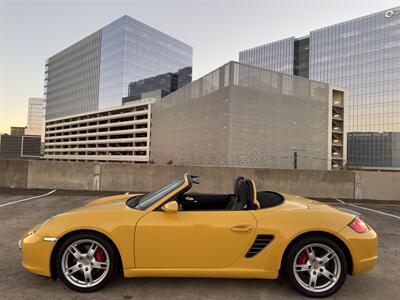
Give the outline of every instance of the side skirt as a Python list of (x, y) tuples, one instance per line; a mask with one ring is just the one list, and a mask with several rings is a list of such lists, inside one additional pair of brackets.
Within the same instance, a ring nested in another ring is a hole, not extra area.
[(193, 268), (178, 269), (162, 268), (157, 269), (155, 268), (133, 268), (129, 269), (124, 269), (124, 277), (187, 277), (210, 278), (231, 278), (254, 279), (277, 279), (279, 272), (268, 271), (256, 269), (242, 269), (232, 268), (210, 269), (205, 269), (201, 268), (197, 269)]

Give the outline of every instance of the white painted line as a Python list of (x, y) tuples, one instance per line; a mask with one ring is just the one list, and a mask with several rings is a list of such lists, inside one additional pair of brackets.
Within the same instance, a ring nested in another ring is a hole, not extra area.
[(387, 213), (373, 209), (368, 208), (364, 207), (349, 203), (343, 201), (339, 199), (335, 199), (342, 204), (343, 204), (358, 208), (370, 211), (384, 215), (392, 217), (398, 219), (400, 219), (400, 216), (395, 215)]
[(14, 201), (0, 205), (0, 208), (3, 207), (14, 204), (21, 202), (23, 202), (39, 198), (47, 196), (52, 194), (57, 190), (53, 190), (45, 194), (31, 197), (19, 200)]

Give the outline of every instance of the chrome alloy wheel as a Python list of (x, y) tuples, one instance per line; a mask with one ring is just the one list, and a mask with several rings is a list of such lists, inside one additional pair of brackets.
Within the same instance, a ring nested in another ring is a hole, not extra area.
[(98, 242), (91, 239), (83, 239), (72, 242), (72, 244), (67, 247), (62, 256), (61, 267), (66, 279), (75, 286), (83, 288), (94, 287), (104, 280), (108, 273), (110, 268), (110, 260), (109, 255), (105, 248)]
[(315, 293), (328, 291), (334, 286), (335, 286), (341, 274), (341, 265), (339, 257), (333, 249), (326, 245), (318, 243), (313, 243), (301, 248), (297, 253), (293, 262), (293, 270), (296, 281), (305, 289)]

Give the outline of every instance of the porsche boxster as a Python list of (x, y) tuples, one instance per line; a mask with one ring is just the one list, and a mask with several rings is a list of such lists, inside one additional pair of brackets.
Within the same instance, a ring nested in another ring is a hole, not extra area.
[(326, 297), (336, 292), (343, 284), (347, 275), (354, 275), (372, 269), (377, 261), (377, 236), (373, 229), (363, 221), (362, 216), (350, 210), (340, 209), (312, 200), (296, 196), (267, 191), (257, 192), (253, 180), (239, 176), (234, 184), (234, 193), (230, 195), (189, 193), (192, 185), (199, 183), (199, 177), (186, 174), (155, 191), (145, 194), (125, 194), (103, 198), (90, 202), (84, 206), (55, 216), (36, 226), (23, 236), (19, 243), (22, 254), (22, 264), (29, 272), (60, 279), (70, 288), (80, 292), (92, 292), (105, 286), (119, 270), (126, 277), (206, 277), (276, 279), (281, 273), (299, 293), (312, 297)]

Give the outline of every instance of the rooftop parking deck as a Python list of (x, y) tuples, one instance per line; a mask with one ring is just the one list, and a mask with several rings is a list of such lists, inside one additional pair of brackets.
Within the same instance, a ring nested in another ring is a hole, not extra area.
[[(119, 277), (104, 289), (94, 294), (79, 294), (68, 289), (58, 280), (54, 282), (50, 279), (32, 274), (24, 270), (20, 263), (21, 259), (17, 244), (22, 234), (34, 225), (56, 214), (82, 205), (101, 196), (113, 194), (112, 192), (95, 193), (91, 192), (63, 191), (56, 191), (44, 197), (32, 198), (49, 193), (52, 190), (0, 189), (0, 285), (1, 299), (139, 299), (234, 299), (302, 299), (284, 280), (267, 281), (263, 280), (205, 279), (171, 278), (147, 278), (125, 279)], [(347, 204), (341, 204), (336, 200), (328, 200), (332, 205), (348, 207), (364, 214), (367, 221), (379, 234), (379, 262), (375, 269), (367, 273), (348, 278), (342, 289), (330, 299), (397, 299), (400, 292), (399, 280), (400, 268), (400, 202), (369, 201), (365, 202), (351, 202), (357, 207), (351, 207)]]

